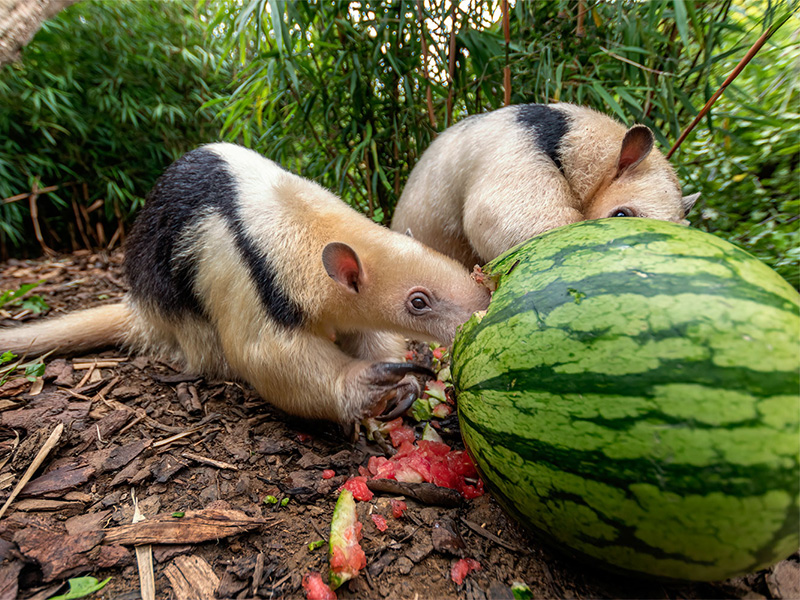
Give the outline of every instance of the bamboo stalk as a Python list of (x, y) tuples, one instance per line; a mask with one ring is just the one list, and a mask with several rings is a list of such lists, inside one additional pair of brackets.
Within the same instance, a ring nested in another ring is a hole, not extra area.
[(587, 11), (585, 0), (578, 0), (578, 7), (577, 24), (575, 34), (578, 37), (585, 37), (585, 28), (584, 23), (585, 19), (585, 15)]
[(511, 104), (511, 78), (509, 62), (510, 30), (508, 0), (502, 0), (503, 28), (505, 43), (504, 89), (504, 105), (507, 106)]
[(422, 0), (417, 0), (416, 4), (418, 16), (420, 23), (420, 37), (422, 46), (423, 60), (423, 77), (426, 81), (426, 98), (429, 120), (432, 127), (437, 128), (432, 98), (432, 94), (428, 72), (428, 53), (427, 42), (425, 34), (425, 22), (422, 10)]
[(456, 19), (455, 2), (451, 6), (451, 29), (449, 38), (448, 59), (448, 84), (447, 111), (447, 126), (452, 125), (453, 101), (454, 80), (456, 47)]
[(766, 42), (788, 19), (793, 13), (789, 12), (784, 19), (768, 28), (751, 47), (715, 93), (708, 101), (690, 124), (683, 132), (669, 151), (666, 156), (669, 159), (695, 127), (700, 120), (707, 114), (715, 102), (722, 94), (731, 82), (736, 78), (763, 46)]

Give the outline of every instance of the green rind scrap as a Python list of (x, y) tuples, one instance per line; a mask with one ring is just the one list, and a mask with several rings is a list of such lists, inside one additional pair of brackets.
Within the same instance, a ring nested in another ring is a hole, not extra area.
[[(331, 524), (329, 543), (329, 558), (333, 556), (334, 549), (346, 547), (349, 545), (343, 534), (345, 531), (354, 526), (357, 520), (356, 505), (352, 493), (346, 489), (342, 489), (334, 509)], [(331, 569), (329, 579), (331, 588), (335, 590), (343, 584), (357, 575), (357, 573), (347, 571), (335, 572)]]

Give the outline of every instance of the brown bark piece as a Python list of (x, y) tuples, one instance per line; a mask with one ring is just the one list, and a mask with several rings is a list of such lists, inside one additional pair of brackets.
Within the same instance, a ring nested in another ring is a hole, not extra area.
[(55, 379), (55, 385), (71, 385), (73, 370), (72, 365), (66, 359), (60, 358), (51, 361), (46, 364), (45, 371), (43, 378), (47, 382)]
[(16, 378), (8, 381), (0, 387), (0, 397), (4, 398), (8, 398), (19, 395), (27, 391), (29, 387), (30, 383), (26, 378)]
[(65, 531), (63, 524), (55, 520), (53, 516), (36, 513), (32, 513), (14, 512), (0, 521), (0, 538), (4, 540), (11, 541), (17, 532), (30, 528), (45, 531), (56, 534), (62, 535)]
[(128, 524), (106, 530), (105, 543), (128, 545), (155, 544), (190, 544), (219, 539), (254, 529), (269, 522), (269, 520), (250, 517), (241, 511), (233, 510), (206, 509), (199, 511), (189, 511), (181, 518), (173, 517), (171, 513), (163, 513), (151, 519), (137, 523)]
[(175, 458), (174, 456), (167, 454), (162, 459), (152, 470), (152, 474), (157, 483), (166, 483), (179, 471), (189, 465)]
[(65, 524), (68, 534), (75, 535), (86, 532), (102, 530), (107, 519), (112, 513), (111, 509), (92, 513), (83, 513), (66, 520)]
[(125, 564), (131, 560), (130, 552), (118, 546), (98, 546), (103, 539), (103, 531), (84, 532), (77, 535), (65, 535), (34, 528), (29, 528), (15, 533), (14, 538), (22, 555), (39, 563), (45, 582), (68, 577), (99, 568), (108, 568)]
[(152, 545), (153, 558), (158, 563), (163, 563), (176, 557), (181, 555), (188, 554), (194, 547), (190, 545)]
[(101, 418), (95, 423), (90, 426), (80, 434), (80, 442), (73, 453), (79, 454), (86, 450), (93, 443), (98, 439), (98, 433), (101, 440), (108, 441), (111, 436), (124, 426), (134, 413), (130, 410), (118, 409)]
[(25, 408), (21, 409), (3, 412), (0, 416), (0, 422), (8, 427), (24, 429), (26, 431), (40, 427), (42, 423), (62, 423), (66, 426), (75, 421), (81, 421), (85, 419), (91, 407), (91, 401), (76, 401), (72, 402), (67, 399), (67, 395), (61, 392), (56, 392), (46, 396), (38, 397), (29, 403)]
[(50, 471), (29, 482), (22, 490), (20, 495), (29, 497), (46, 495), (53, 496), (58, 496), (87, 482), (96, 472), (95, 467), (88, 465), (83, 461), (75, 461)]
[(165, 568), (164, 572), (171, 584), (174, 593), (177, 600), (214, 600), (215, 592), (219, 584), (219, 580), (208, 563), (200, 557), (192, 556), (179, 556), (169, 565)]
[(772, 572), (766, 576), (766, 581), (770, 593), (773, 598), (800, 598), (800, 563), (790, 560), (786, 560), (777, 564), (772, 568)]
[(33, 498), (20, 501), (14, 504), (15, 511), (32, 512), (53, 512), (58, 511), (61, 516), (73, 514), (83, 510), (84, 505), (83, 502), (73, 502), (50, 499), (38, 499)]
[(104, 473), (117, 471), (127, 465), (137, 457), (146, 449), (152, 445), (152, 439), (145, 439), (132, 442), (123, 446), (115, 446), (99, 451), (93, 453), (86, 457), (87, 462), (97, 469), (97, 475)]
[(453, 520), (445, 517), (441, 519), (437, 519), (433, 524), (431, 532), (431, 540), (434, 548), (439, 552), (452, 555), (458, 557), (464, 557), (466, 554), (466, 546)]
[(137, 473), (141, 471), (141, 466), (142, 460), (138, 457), (116, 474), (110, 484), (110, 488), (116, 486), (122, 483), (130, 482)]
[(12, 599), (17, 598), (18, 592), (18, 576), (24, 564), (20, 559), (13, 562), (4, 564), (0, 568), (0, 599)]

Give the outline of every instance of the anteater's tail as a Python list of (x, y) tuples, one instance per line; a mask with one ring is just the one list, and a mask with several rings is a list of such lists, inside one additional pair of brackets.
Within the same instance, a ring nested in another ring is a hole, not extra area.
[(132, 312), (128, 304), (121, 302), (80, 311), (55, 318), (16, 327), (0, 328), (0, 353), (10, 351), (18, 355), (36, 356), (53, 350), (60, 354), (73, 354), (110, 346), (126, 344), (130, 342), (131, 328), (133, 323)]

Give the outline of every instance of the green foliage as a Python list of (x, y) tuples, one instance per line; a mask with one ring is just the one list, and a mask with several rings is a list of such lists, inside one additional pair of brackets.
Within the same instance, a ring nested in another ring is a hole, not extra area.
[(50, 600), (75, 600), (89, 595), (102, 589), (110, 581), (111, 577), (107, 578), (101, 582), (91, 576), (79, 577), (68, 579), (69, 589), (67, 593), (60, 595), (51, 597)]
[[(800, 115), (798, 111), (800, 84), (797, 74), (800, 21), (795, 15), (783, 26), (727, 90), (712, 110), (712, 115), (682, 149), (681, 178), (703, 193), (691, 217), (693, 225), (722, 236), (746, 249), (772, 266), (796, 288), (800, 288), (800, 240), (797, 235), (800, 224), (800, 206), (798, 172), (800, 164)], [(762, 31), (761, 14), (755, 5), (733, 8), (728, 29), (738, 34), (727, 43), (739, 48), (742, 37), (748, 44)], [(726, 57), (708, 85), (713, 91), (734, 67), (741, 51)]]
[(12, 363), (18, 357), (14, 353), (6, 351), (0, 354), (0, 386), (6, 383), (11, 374), (19, 370), (23, 370), (23, 376), (27, 379), (32, 382), (43, 375), (46, 367), (43, 361), (44, 357), (23, 363), (23, 357)]
[[(0, 198), (23, 197), (0, 205), (0, 243), (23, 248), (34, 245), (28, 192), (59, 186), (37, 198), (44, 241), (54, 247), (114, 245), (122, 236), (124, 225), (164, 167), (184, 151), (220, 136), (248, 146), (333, 190), (378, 222), (388, 223), (410, 171), (437, 131), (468, 115), (504, 105), (504, 70), (509, 69), (512, 103), (568, 101), (591, 106), (627, 122), (648, 123), (666, 151), (764, 30), (796, 10), (797, 0), (671, 0), (587, 2), (580, 33), (577, 0), (510, 1), (510, 43), (505, 41), (500, 0), (445, 1), (371, 0), (349, 3), (330, 0), (200, 0), (104, 2), (85, 0), (48, 21), (16, 65), (5, 66), (0, 74)], [(703, 192), (698, 207), (690, 216), (693, 224), (744, 246), (800, 287), (798, 229), (798, 57), (800, 20), (794, 15), (750, 63), (673, 157), (686, 192)]]
[[(122, 2), (83, 1), (66, 9), (47, 22), (23, 52), (23, 61), (0, 68), (0, 198), (9, 198), (54, 185), (58, 188), (37, 199), (44, 242), (58, 248), (111, 245), (120, 239), (124, 225), (164, 168), (175, 158), (200, 143), (215, 140), (218, 128), (210, 123), (215, 112), (212, 108), (199, 109), (204, 102), (220, 98), (231, 77), (215, 37), (206, 35), (205, 24), (190, 0), (171, 1), (142, 0)], [(22, 249), (37, 244), (31, 228), (29, 201), (24, 197), (19, 201), (0, 204), (0, 242)]]
[(24, 298), (27, 293), (42, 283), (40, 280), (39, 282), (21, 285), (17, 290), (8, 290), (0, 292), (0, 309), (6, 306), (19, 307), (37, 314), (48, 309), (49, 307), (44, 299), (38, 295), (32, 295)]
[[(664, 151), (669, 147), (768, 25), (785, 17), (794, 5), (769, 2), (668, 0), (587, 2), (583, 36), (577, 35), (577, 2), (562, 0), (511, 3), (510, 42), (506, 49), (499, 1), (485, 0), (457, 3), (364, 1), (354, 5), (324, 1), (297, 3), (274, 0), (250, 0), (244, 3), (219, 3), (211, 26), (224, 30), (229, 50), (237, 53), (242, 67), (236, 77), (236, 87), (219, 118), (226, 138), (242, 142), (334, 190), (378, 221), (387, 223), (411, 168), (435, 132), (464, 116), (504, 105), (504, 67), (510, 70), (512, 103), (567, 101), (592, 106), (627, 123), (643, 122), (653, 128)], [(694, 223), (749, 248), (798, 286), (797, 209), (797, 89), (798, 23), (795, 16), (749, 66), (675, 157), (687, 192), (702, 191), (701, 209), (693, 214)], [(736, 176), (750, 173), (747, 181)]]

